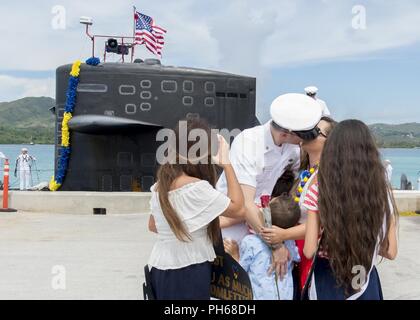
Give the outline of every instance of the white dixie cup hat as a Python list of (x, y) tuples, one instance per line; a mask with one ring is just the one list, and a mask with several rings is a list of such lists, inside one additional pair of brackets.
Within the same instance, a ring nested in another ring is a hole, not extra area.
[(277, 97), (272, 103), (270, 109), (271, 117), (275, 124), (282, 128), (292, 131), (305, 131), (314, 129), (319, 122), (322, 116), (322, 108), (318, 102), (304, 94), (288, 93)]
[(317, 94), (318, 90), (318, 88), (314, 86), (309, 86), (304, 89), (304, 90), (306, 94), (310, 94), (313, 95)]

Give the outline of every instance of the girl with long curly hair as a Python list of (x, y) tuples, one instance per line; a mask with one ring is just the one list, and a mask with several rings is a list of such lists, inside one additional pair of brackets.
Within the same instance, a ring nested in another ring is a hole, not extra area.
[(339, 123), (331, 132), (322, 152), (317, 183), (312, 184), (305, 198), (303, 206), (308, 210), (305, 239), (304, 254), (309, 260), (316, 255), (309, 291), (309, 299), (344, 299), (379, 300), (383, 299), (379, 277), (375, 266), (378, 255), (391, 260), (397, 256), (397, 211), (390, 186), (386, 178), (385, 168), (382, 163), (378, 149), (368, 127), (360, 120), (346, 120)]

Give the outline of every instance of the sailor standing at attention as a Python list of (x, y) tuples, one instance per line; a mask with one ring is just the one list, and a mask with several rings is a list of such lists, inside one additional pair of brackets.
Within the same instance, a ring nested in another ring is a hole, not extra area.
[(387, 159), (385, 161), (384, 159), (384, 164), (387, 178), (390, 183), (392, 182), (392, 176), (393, 168), (391, 164), (391, 161)]
[[(284, 172), (286, 168), (292, 168), (296, 177), (300, 162), (300, 149), (298, 145), (306, 134), (310, 134), (316, 127), (322, 116), (321, 106), (314, 100), (303, 94), (290, 94), (280, 95), (272, 103), (270, 109), (271, 119), (264, 124), (245, 130), (235, 137), (230, 150), (230, 159), (244, 195), (246, 211), (246, 221), (220, 217), (220, 221), (223, 237), (227, 239), (232, 239), (239, 243), (251, 231), (249, 226), (258, 234), (263, 226), (259, 206), (261, 195), (270, 195), (278, 179)], [(275, 249), (275, 266), (278, 273), (285, 274), (287, 264), (288, 252), (284, 245)], [(218, 190), (226, 193), (227, 187), (226, 178), (223, 172), (216, 186)]]
[(15, 169), (14, 174), (16, 178), (17, 176), (17, 171), (19, 167), (20, 175), (20, 190), (26, 190), (30, 188), (31, 186), (31, 168), (34, 161), (36, 161), (36, 158), (28, 154), (28, 150), (27, 148), (23, 148), (21, 149), (21, 153), (18, 157), (17, 156)]
[(328, 108), (325, 102), (325, 101), (322, 100), (316, 97), (318, 90), (318, 88), (314, 86), (309, 86), (304, 89), (307, 96), (308, 96), (314, 99), (321, 105), (322, 111), (322, 115), (328, 117), (332, 116), (331, 115), (331, 113)]

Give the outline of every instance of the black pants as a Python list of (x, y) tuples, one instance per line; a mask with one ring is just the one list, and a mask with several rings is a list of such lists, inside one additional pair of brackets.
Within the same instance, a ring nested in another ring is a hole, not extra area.
[[(344, 300), (346, 296), (343, 288), (337, 286), (335, 278), (328, 259), (321, 258), (317, 258), (314, 271), (315, 275), (316, 288), (317, 296), (318, 300)], [(370, 276), (369, 283), (366, 289), (362, 295), (357, 300), (383, 300), (382, 290), (380, 281), (378, 273), (376, 267), (373, 267)]]
[(293, 300), (301, 300), (301, 296), (300, 281), (300, 276), (299, 269), (297, 264), (295, 264), (293, 269), (292, 271), (293, 283), (294, 291), (293, 296)]
[(203, 263), (191, 265), (180, 269), (162, 270), (154, 268), (151, 269), (151, 281), (156, 300), (210, 300), (210, 289), (212, 265), (209, 261)]

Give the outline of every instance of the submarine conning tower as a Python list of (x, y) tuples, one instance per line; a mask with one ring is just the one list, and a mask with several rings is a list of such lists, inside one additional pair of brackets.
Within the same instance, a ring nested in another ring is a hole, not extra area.
[[(60, 190), (67, 191), (149, 191), (150, 186), (154, 183), (157, 166), (155, 155), (157, 148), (161, 142), (156, 142), (156, 133), (162, 128), (174, 128), (177, 121), (192, 117), (201, 117), (206, 119), (213, 128), (244, 129), (259, 123), (255, 114), (256, 88), (256, 78), (215, 71), (185, 67), (162, 66), (158, 59), (147, 59), (137, 63), (104, 63), (93, 67), (82, 63), (77, 92), (77, 97), (72, 119), (69, 123), (71, 144), (71, 154), (67, 172)], [(56, 71), (56, 103), (55, 170), (57, 170), (61, 137), (61, 127), (66, 99), (66, 92), (71, 64), (58, 67)]]

